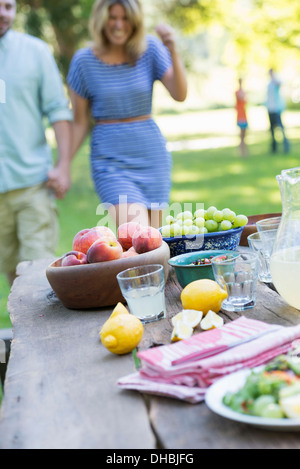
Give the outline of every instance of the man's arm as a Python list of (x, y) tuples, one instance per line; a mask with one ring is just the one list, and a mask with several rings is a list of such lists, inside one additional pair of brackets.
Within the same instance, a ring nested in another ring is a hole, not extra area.
[(55, 167), (48, 172), (48, 179), (47, 186), (53, 189), (56, 197), (59, 199), (63, 198), (70, 187), (71, 183), (70, 169), (71, 165), (71, 123), (68, 121), (58, 121), (53, 123), (53, 127), (55, 134), (57, 145), (58, 159)]

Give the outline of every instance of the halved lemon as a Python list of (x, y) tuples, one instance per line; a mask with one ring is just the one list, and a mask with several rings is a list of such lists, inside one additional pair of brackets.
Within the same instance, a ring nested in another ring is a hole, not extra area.
[(194, 330), (193, 327), (187, 324), (183, 321), (181, 320), (177, 320), (172, 332), (171, 339), (172, 342), (176, 342), (180, 340), (186, 339), (192, 336)]
[(299, 418), (300, 416), (300, 394), (296, 395), (293, 395), (286, 398), (280, 400), (280, 405), (285, 415), (289, 418)]
[(215, 313), (214, 311), (210, 310), (202, 320), (200, 324), (202, 330), (208, 330), (216, 328), (221, 327), (224, 325), (224, 321), (222, 317)]
[(172, 319), (172, 325), (175, 327), (178, 322), (178, 321), (182, 321), (193, 328), (200, 324), (200, 322), (203, 316), (203, 312), (196, 310), (182, 310), (182, 311), (175, 315)]

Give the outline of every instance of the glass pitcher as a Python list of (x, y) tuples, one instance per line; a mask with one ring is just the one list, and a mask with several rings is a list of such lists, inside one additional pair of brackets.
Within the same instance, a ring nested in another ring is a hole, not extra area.
[(282, 202), (282, 216), (273, 248), (270, 264), (270, 269), (273, 283), (278, 292), (288, 304), (300, 310), (300, 167), (284, 170), (276, 178), (279, 185)]

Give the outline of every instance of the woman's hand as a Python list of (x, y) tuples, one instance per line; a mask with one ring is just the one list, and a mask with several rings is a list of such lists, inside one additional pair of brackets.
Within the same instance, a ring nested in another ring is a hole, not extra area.
[(48, 176), (47, 187), (53, 190), (56, 198), (58, 199), (62, 199), (71, 186), (71, 181), (70, 172), (69, 168), (63, 168), (58, 165), (52, 169), (48, 172)]
[(161, 39), (163, 43), (169, 50), (171, 54), (171, 55), (175, 52), (176, 46), (175, 35), (174, 31), (169, 25), (165, 24), (160, 24), (155, 28), (156, 32)]
[(161, 24), (156, 27), (156, 31), (163, 43), (168, 49), (170, 53), (172, 60), (172, 66), (165, 73), (161, 80), (164, 85), (169, 92), (172, 97), (177, 101), (185, 101), (187, 94), (187, 83), (185, 71), (185, 68), (177, 52), (176, 47), (175, 34), (173, 29), (169, 25)]

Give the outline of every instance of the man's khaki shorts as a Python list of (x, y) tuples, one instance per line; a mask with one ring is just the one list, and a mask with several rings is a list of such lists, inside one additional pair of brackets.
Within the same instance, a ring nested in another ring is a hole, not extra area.
[(56, 248), (58, 237), (58, 222), (57, 211), (54, 197), (52, 193), (42, 184), (28, 188), (11, 191), (0, 195), (0, 272), (7, 273), (13, 273), (18, 263), (22, 261), (28, 261), (46, 257), (53, 257)]

